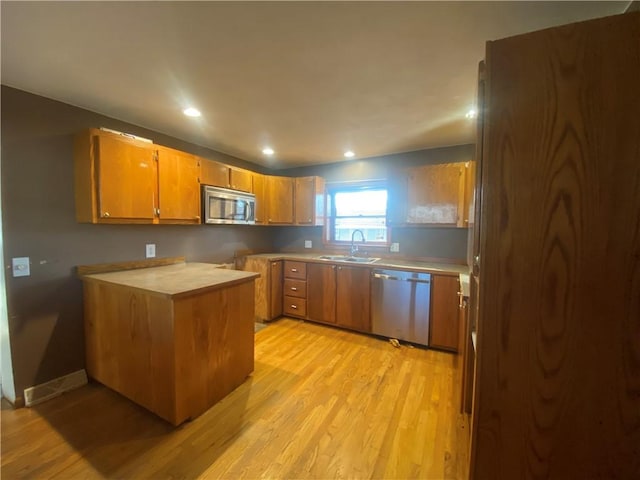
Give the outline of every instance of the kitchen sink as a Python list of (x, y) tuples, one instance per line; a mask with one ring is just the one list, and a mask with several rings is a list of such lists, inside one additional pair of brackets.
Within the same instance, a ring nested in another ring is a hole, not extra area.
[(368, 264), (373, 263), (381, 258), (367, 257), (358, 257), (346, 255), (322, 255), (315, 258), (322, 260), (324, 260), (341, 262), (358, 263)]

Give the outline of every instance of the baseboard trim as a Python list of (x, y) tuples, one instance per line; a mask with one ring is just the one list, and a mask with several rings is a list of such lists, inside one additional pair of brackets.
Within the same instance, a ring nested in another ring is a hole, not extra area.
[(24, 390), (24, 396), (25, 406), (29, 407), (58, 396), (65, 392), (78, 388), (88, 383), (86, 373), (84, 369), (77, 371), (42, 384), (31, 387)]

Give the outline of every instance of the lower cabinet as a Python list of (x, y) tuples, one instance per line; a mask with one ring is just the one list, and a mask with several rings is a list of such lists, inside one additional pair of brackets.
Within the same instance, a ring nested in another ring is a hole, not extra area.
[(303, 262), (284, 260), (284, 277), (283, 300), (283, 312), (285, 315), (303, 318), (306, 318), (307, 312), (307, 264)]
[(336, 321), (337, 325), (364, 332), (371, 332), (370, 305), (370, 286), (371, 272), (369, 268), (362, 268), (346, 266), (338, 266), (336, 276)]
[(282, 315), (283, 311), (283, 263), (281, 260), (273, 261), (267, 258), (256, 257), (248, 256), (239, 260), (237, 267), (240, 270), (260, 273), (260, 277), (255, 280), (255, 317), (257, 321), (270, 321)]
[(310, 320), (332, 324), (336, 324), (336, 277), (335, 279), (336, 266), (316, 263), (309, 263), (307, 266), (307, 284), (309, 293), (307, 303), (307, 318)]
[(440, 348), (454, 351), (458, 350), (459, 341), (460, 319), (460, 313), (459, 294), (460, 288), (458, 276), (432, 275), (431, 298), (430, 333), (429, 346), (436, 348)]

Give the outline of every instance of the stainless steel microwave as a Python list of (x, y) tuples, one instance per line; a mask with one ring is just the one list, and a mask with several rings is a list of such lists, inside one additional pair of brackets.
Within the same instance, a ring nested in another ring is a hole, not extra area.
[(206, 185), (202, 187), (203, 207), (203, 223), (210, 224), (255, 224), (255, 195), (248, 193), (210, 186)]

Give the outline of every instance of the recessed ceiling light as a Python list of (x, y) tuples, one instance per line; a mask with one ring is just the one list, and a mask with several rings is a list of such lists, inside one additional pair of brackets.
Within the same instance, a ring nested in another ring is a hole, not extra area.
[(197, 109), (192, 107), (190, 107), (183, 110), (184, 115), (191, 117), (199, 117), (201, 116), (201, 112)]
[(355, 156), (353, 155), (355, 155), (353, 151), (346, 151), (344, 154), (344, 156), (347, 158), (351, 158)]
[(475, 109), (470, 109), (465, 115), (466, 118), (471, 119), (476, 118), (477, 116), (477, 110)]
[(268, 155), (272, 155), (274, 154), (274, 150), (273, 149), (269, 147), (265, 147), (262, 151), (263, 154)]

